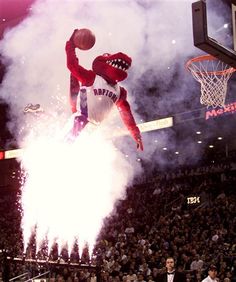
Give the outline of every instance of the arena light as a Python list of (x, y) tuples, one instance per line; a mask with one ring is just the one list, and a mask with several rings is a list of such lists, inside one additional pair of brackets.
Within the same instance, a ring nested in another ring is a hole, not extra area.
[[(142, 133), (166, 128), (174, 126), (173, 125), (173, 117), (166, 117), (168, 118), (164, 118), (151, 121), (143, 123), (137, 124), (137, 125), (139, 129)], [(114, 133), (113, 137), (124, 136), (122, 135), (127, 135), (129, 134), (127, 130), (125, 129), (120, 129), (115, 132)]]
[(141, 132), (146, 132), (156, 130), (162, 129), (170, 127), (174, 126), (173, 125), (173, 117), (166, 117), (168, 118), (164, 118), (148, 122), (147, 122), (140, 124), (137, 125), (139, 128)]
[(9, 150), (5, 151), (5, 157), (3, 158), (8, 159), (17, 158), (22, 155), (22, 151), (24, 150), (20, 149), (15, 149), (13, 150)]

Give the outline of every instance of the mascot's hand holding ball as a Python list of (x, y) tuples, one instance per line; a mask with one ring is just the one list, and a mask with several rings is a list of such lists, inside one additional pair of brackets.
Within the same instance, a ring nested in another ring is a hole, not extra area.
[(94, 35), (91, 30), (84, 28), (82, 29), (78, 29), (74, 31), (73, 36), (72, 34), (73, 39), (72, 39), (75, 46), (81, 50), (87, 50), (91, 49), (94, 45), (96, 40)]
[(133, 117), (127, 98), (127, 93), (126, 89), (119, 85), (119, 82), (125, 80), (127, 77), (127, 71), (131, 65), (132, 59), (125, 54), (120, 52), (115, 54), (104, 54), (95, 58), (92, 65), (92, 70), (88, 70), (81, 66), (75, 52), (76, 47), (82, 50), (89, 50), (94, 46), (96, 39), (92, 31), (86, 28), (75, 30), (68, 41), (66, 43), (67, 66), (71, 73), (70, 86), (70, 94), (71, 108), (74, 115), (74, 125), (71, 133), (74, 138), (78, 136), (82, 129), (85, 127), (88, 122), (98, 125), (107, 117), (114, 105), (118, 108), (123, 121), (137, 145), (138, 150), (143, 150), (143, 145), (140, 132)]

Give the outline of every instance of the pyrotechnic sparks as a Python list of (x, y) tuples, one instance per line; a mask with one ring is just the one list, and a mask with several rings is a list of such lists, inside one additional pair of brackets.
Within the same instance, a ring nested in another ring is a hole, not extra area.
[(123, 195), (131, 171), (131, 167), (121, 153), (97, 130), (91, 134), (84, 132), (81, 134), (74, 144), (69, 144), (57, 138), (47, 136), (33, 137), (31, 136), (22, 157), (22, 164), (27, 175), (24, 185), (22, 187), (22, 203), (23, 211), (22, 226), (24, 238), (24, 246), (25, 252), (29, 241), (32, 230), (36, 227), (36, 251), (40, 251), (41, 242), (47, 238), (49, 251), (56, 239), (58, 246), (59, 252), (66, 243), (70, 254), (76, 238), (78, 238), (80, 255), (86, 243), (88, 244), (90, 256), (91, 255), (96, 239), (102, 225), (103, 218), (111, 212), (113, 207), (114, 201)]

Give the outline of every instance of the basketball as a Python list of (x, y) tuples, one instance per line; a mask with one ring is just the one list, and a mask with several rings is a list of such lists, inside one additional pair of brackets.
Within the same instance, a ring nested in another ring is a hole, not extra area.
[(95, 37), (95, 36), (91, 30), (84, 28), (82, 29), (78, 29), (75, 34), (73, 39), (76, 47), (82, 50), (87, 50), (91, 49), (94, 45), (96, 40)]

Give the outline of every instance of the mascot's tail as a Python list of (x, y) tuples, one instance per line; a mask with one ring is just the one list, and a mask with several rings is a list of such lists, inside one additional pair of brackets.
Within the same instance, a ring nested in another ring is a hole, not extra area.
[(26, 105), (26, 106), (23, 111), (25, 113), (34, 113), (43, 112), (43, 110), (40, 105), (41, 104), (30, 104)]

